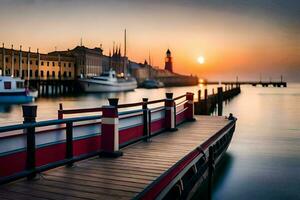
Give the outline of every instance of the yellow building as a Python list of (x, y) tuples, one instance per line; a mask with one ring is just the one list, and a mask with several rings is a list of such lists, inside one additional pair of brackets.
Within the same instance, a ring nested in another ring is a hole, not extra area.
[(0, 75), (4, 75), (8, 76), (19, 77), (26, 79), (30, 78), (30, 80), (39, 79), (43, 80), (68, 79), (75, 79), (75, 69), (76, 67), (75, 58), (71, 56), (50, 55), (46, 54), (42, 54), (38, 52), (33, 52), (27, 51), (23, 51), (20, 46), (20, 50), (10, 49), (4, 48), (4, 44), (0, 52)]

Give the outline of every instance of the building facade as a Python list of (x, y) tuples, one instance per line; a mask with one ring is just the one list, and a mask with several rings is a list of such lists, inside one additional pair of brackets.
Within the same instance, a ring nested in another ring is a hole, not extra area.
[(76, 65), (75, 70), (75, 77), (77, 78), (82, 77), (86, 77), (99, 76), (102, 72), (103, 71), (102, 60), (103, 55), (102, 52), (103, 52), (102, 48), (95, 48), (91, 49), (84, 46), (78, 46), (74, 48), (75, 49), (64, 51), (60, 51), (50, 52), (49, 55), (62, 56), (69, 57), (73, 57), (75, 60)]
[(19, 51), (12, 48), (8, 49), (3, 47), (0, 52), (0, 75), (19, 77), (25, 79), (74, 79), (75, 75), (75, 70), (76, 66), (75, 59), (70, 56), (63, 56), (44, 54), (37, 52), (25, 51), (22, 50), (21, 46)]

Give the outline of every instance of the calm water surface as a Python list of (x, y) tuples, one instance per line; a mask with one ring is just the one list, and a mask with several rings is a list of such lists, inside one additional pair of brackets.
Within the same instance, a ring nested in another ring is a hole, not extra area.
[[(300, 199), (300, 84), (291, 84), (286, 88), (263, 88), (247, 86), (242, 87), (242, 93), (224, 106), (224, 114), (233, 113), (238, 119), (236, 131), (230, 147), (215, 181), (213, 199)], [(151, 100), (164, 98), (165, 92), (174, 92), (175, 96), (179, 96), (187, 91), (195, 92), (204, 86), (195, 86), (193, 87), (163, 88), (154, 90), (138, 89), (133, 92), (105, 94), (96, 94), (84, 95), (77, 97), (51, 98), (41, 98), (37, 100), (38, 110), (38, 120), (53, 119), (57, 117), (57, 112), (58, 104), (62, 102), (65, 108), (83, 108), (99, 106), (107, 103), (107, 97), (119, 97), (121, 103), (127, 103), (139, 101), (144, 97), (148, 97)], [(8, 106), (0, 105), (0, 125), (11, 124), (22, 121), (21, 106)], [(213, 86), (209, 86), (210, 93)]]

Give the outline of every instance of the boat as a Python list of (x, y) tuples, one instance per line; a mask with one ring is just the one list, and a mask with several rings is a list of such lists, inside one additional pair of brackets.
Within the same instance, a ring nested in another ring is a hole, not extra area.
[(142, 83), (142, 87), (149, 89), (154, 88), (159, 88), (164, 87), (164, 86), (163, 82), (156, 80), (152, 79), (148, 79), (146, 80)]
[(33, 102), (37, 96), (39, 91), (35, 90), (31, 90), (27, 88), (25, 88), (25, 81), (20, 78), (16, 78), (8, 76), (0, 76), (0, 103), (15, 104), (26, 103)]
[(129, 76), (127, 77), (117, 77), (116, 73), (114, 70), (110, 70), (106, 72), (103, 72), (100, 76), (96, 76), (88, 78), (83, 78), (79, 79), (80, 84), (85, 92), (113, 92), (128, 91), (133, 90), (137, 88), (137, 82), (135, 78)]

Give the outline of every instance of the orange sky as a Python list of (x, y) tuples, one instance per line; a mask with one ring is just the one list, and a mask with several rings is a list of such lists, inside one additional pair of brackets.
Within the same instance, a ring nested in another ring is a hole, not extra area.
[[(113, 0), (108, 2), (91, 0), (84, 1), (76, 0), (49, 1), (43, 0), (36, 1), (26, 0), (22, 1), (12, 0), (5, 0), (0, 2), (0, 37), (7, 46), (13, 44), (18, 47), (21, 43), (27, 49), (30, 45), (32, 49), (40, 48), (43, 52), (53, 51), (56, 45), (58, 51), (76, 46), (82, 36), (84, 45), (91, 47), (98, 46), (102, 43), (106, 55), (114, 42), (123, 44), (123, 31), (126, 27), (128, 31), (128, 54), (131, 59), (141, 62), (147, 59), (150, 52), (154, 64), (163, 67), (166, 48), (170, 48), (174, 59), (174, 67), (176, 72), (187, 74), (194, 74), (214, 80), (232, 80), (238, 75), (243, 79), (258, 79), (260, 72), (266, 80), (271, 76), (275, 79), (282, 74), (292, 80), (299, 80), (300, 74), (300, 28), (299, 23), (295, 22), (291, 16), (286, 17), (282, 11), (275, 13), (269, 13), (255, 4), (247, 5), (241, 4), (239, 7), (215, 4), (211, 5), (200, 4), (195, 1), (189, 1), (185, 4), (174, 1), (166, 1), (165, 3), (144, 1), (117, 1)], [(206, 61), (205, 65), (199, 65), (196, 58), (201, 55), (205, 56)], [(280, 9), (276, 7), (272, 10)]]

